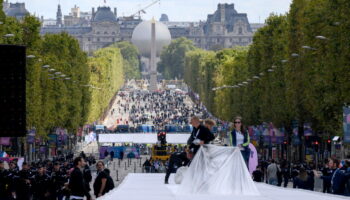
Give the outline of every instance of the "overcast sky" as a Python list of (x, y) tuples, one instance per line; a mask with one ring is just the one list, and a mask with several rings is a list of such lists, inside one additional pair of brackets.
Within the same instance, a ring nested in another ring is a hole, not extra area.
[[(161, 0), (161, 2), (154, 5), (146, 10), (147, 13), (143, 15), (143, 19), (150, 19), (154, 16), (157, 20), (162, 13), (166, 13), (171, 21), (193, 21), (206, 20), (208, 14), (213, 13), (216, 9), (218, 3), (234, 3), (236, 10), (240, 13), (247, 13), (250, 22), (252, 23), (263, 22), (272, 13), (285, 14), (289, 9), (289, 7), (292, 0)], [(62, 9), (63, 15), (69, 15), (70, 9), (76, 5), (81, 8), (81, 11), (90, 11), (92, 7), (96, 7), (104, 5), (104, 0), (9, 0), (9, 2), (25, 2), (28, 11), (37, 15), (42, 15), (46, 18), (55, 18), (57, 9), (57, 4), (60, 2)], [(148, 5), (155, 0), (105, 0), (107, 1), (106, 5), (118, 8), (118, 16), (127, 16)]]

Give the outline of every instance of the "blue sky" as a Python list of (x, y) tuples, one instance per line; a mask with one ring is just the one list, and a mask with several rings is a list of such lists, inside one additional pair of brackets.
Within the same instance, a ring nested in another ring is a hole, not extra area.
[[(150, 19), (154, 17), (159, 20), (161, 13), (166, 13), (171, 21), (193, 21), (206, 20), (207, 14), (212, 13), (216, 10), (218, 3), (234, 3), (237, 11), (241, 13), (247, 13), (250, 22), (252, 23), (263, 22), (272, 13), (285, 14), (289, 9), (289, 7), (292, 0), (161, 0), (161, 2), (154, 5), (146, 10), (147, 13), (143, 15), (143, 19)], [(80, 7), (82, 11), (90, 11), (92, 6), (93, 7), (104, 5), (104, 0), (8, 0), (11, 2), (25, 2), (28, 10), (32, 13), (36, 13), (36, 15), (42, 15), (46, 18), (55, 18), (56, 15), (57, 5), (60, 2), (63, 14), (67, 16), (71, 9), (75, 4)], [(109, 7), (118, 7), (118, 16), (128, 16), (151, 3), (154, 0), (106, 0)]]

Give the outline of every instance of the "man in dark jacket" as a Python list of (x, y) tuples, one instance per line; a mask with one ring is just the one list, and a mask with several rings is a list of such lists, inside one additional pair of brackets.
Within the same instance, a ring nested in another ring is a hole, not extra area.
[(83, 175), (87, 190), (90, 192), (91, 190), (90, 185), (91, 180), (92, 182), (92, 174), (90, 168), (87, 164), (85, 164), (83, 172)]
[(71, 200), (80, 200), (84, 199), (84, 196), (86, 196), (88, 200), (90, 200), (92, 199), (86, 186), (85, 180), (84, 178), (83, 171), (84, 167), (86, 164), (83, 158), (82, 157), (78, 157), (76, 158), (75, 158), (73, 163), (74, 165), (74, 169), (71, 174), (69, 182), (69, 187), (71, 191), (71, 197), (70, 195)]
[(168, 184), (168, 181), (171, 173), (176, 173), (177, 169), (180, 167), (185, 166), (189, 163), (189, 159), (186, 152), (174, 152), (170, 157), (168, 167), (166, 173), (165, 180), (165, 184)]
[(342, 168), (340, 168), (335, 171), (331, 180), (333, 193), (339, 195), (345, 195), (345, 190), (346, 184), (348, 180), (349, 178), (350, 180), (350, 172), (348, 172), (347, 168), (349, 167), (345, 164)]
[(214, 139), (212, 134), (209, 129), (202, 125), (200, 122), (199, 118), (197, 116), (193, 116), (195, 117), (192, 117), (190, 122), (193, 127), (193, 130), (187, 142), (189, 146), (189, 149), (193, 152), (194, 156), (200, 147), (200, 145), (207, 144)]

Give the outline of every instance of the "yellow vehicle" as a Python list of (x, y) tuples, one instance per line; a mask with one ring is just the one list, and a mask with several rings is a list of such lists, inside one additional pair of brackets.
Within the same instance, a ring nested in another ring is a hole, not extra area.
[(157, 145), (153, 145), (152, 147), (152, 151), (151, 156), (152, 154), (152, 160), (158, 160), (167, 161), (170, 157), (171, 155), (174, 151), (174, 147), (169, 145), (163, 145), (159, 146)]

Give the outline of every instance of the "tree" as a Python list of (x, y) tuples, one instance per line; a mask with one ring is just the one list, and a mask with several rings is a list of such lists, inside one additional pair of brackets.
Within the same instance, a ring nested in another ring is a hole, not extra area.
[(125, 79), (140, 79), (141, 77), (140, 62), (138, 48), (129, 42), (125, 41), (122, 42), (118, 42), (110, 46), (114, 47), (119, 48), (122, 56), (123, 58), (123, 68), (125, 76)]
[(162, 50), (160, 57), (160, 61), (158, 64), (158, 68), (157, 68), (160, 73), (162, 73), (165, 79), (173, 79), (177, 78), (179, 79), (183, 79), (184, 75), (185, 65), (185, 58), (186, 52), (196, 49), (192, 41), (183, 37), (171, 41), (169, 45)]

